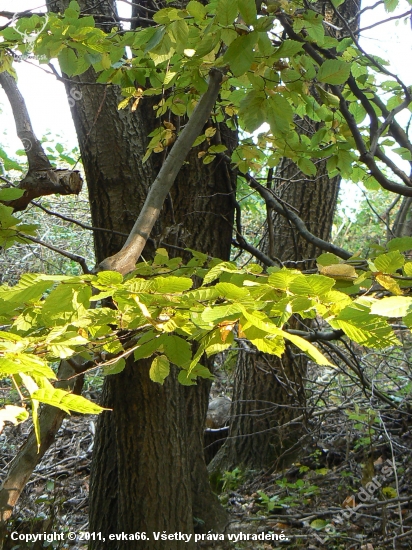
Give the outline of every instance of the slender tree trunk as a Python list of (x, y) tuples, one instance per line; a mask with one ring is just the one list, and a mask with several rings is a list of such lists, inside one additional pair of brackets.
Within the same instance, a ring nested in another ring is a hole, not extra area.
[[(149, 380), (147, 361), (131, 362), (121, 374), (106, 377), (101, 404), (114, 410), (102, 414), (98, 422), (92, 467), (90, 494), (90, 531), (101, 532), (106, 537), (105, 550), (124, 549), (124, 541), (109, 541), (108, 534), (146, 532), (150, 540), (129, 542), (127, 548), (176, 550), (193, 548), (193, 542), (169, 541), (163, 544), (155, 541), (152, 532), (193, 533), (193, 516), (206, 529), (221, 529), (225, 523), (225, 513), (210, 488), (203, 454), (202, 439), (210, 383), (200, 380), (197, 386), (182, 388), (173, 373), (162, 387)], [(150, 98), (133, 113), (127, 109), (118, 111), (117, 106), (121, 98), (116, 87), (96, 86), (94, 72), (90, 70), (66, 83), (66, 90), (77, 89), (83, 94), (73, 107), (73, 115), (87, 180), (93, 225), (126, 233), (130, 231), (161, 164), (162, 155), (154, 155), (143, 165), (142, 160), (145, 153), (148, 133), (161, 123), (155, 119)], [(173, 188), (152, 236), (175, 246), (192, 248), (225, 259), (229, 257), (232, 232), (233, 210), (231, 195), (236, 182), (223, 164), (203, 165), (195, 150), (190, 154)], [(111, 233), (95, 232), (95, 249), (98, 262), (119, 251), (125, 239)], [(79, 4), (90, 12), (107, 15), (107, 22), (112, 21), (114, 1), (97, 2), (85, 0)], [(230, 151), (237, 138), (223, 127), (221, 131)], [(149, 243), (144, 252), (145, 259), (149, 259), (155, 247)], [(100, 542), (91, 542), (91, 548), (99, 549)], [(67, 0), (59, 4), (60, 10), (68, 4)]]

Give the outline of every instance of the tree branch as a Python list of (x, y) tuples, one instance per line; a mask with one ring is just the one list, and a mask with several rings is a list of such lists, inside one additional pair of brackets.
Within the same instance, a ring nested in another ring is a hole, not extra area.
[(28, 159), (29, 168), (27, 174), (17, 187), (25, 190), (24, 195), (18, 199), (4, 203), (17, 211), (24, 210), (32, 199), (51, 194), (59, 194), (64, 195), (80, 193), (83, 182), (79, 171), (63, 170), (54, 169), (46, 155), (40, 142), (35, 135), (24, 99), (19, 90), (15, 80), (8, 72), (4, 71), (0, 75), (0, 84), (3, 88), (11, 105), (16, 126), (17, 135), (21, 140)]
[(219, 93), (223, 75), (221, 71), (212, 68), (209, 75), (209, 85), (207, 90), (201, 98), (187, 124), (172, 148), (149, 191), (148, 195), (138, 218), (134, 225), (124, 246), (117, 254), (106, 259), (99, 265), (99, 269), (117, 271), (124, 275), (133, 270), (138, 259), (150, 235), (152, 229), (159, 215), (164, 202), (184, 162), (189, 151), (210, 115)]
[[(33, 471), (53, 442), (66, 414), (64, 411), (49, 405), (44, 405), (40, 417), (40, 449), (38, 449), (36, 437), (33, 429), (13, 461), (0, 490), (0, 525), (7, 521), (11, 516), (13, 509), (19, 498)], [(60, 388), (75, 394), (80, 395), (83, 385), (83, 376), (78, 376), (69, 380), (75, 373), (82, 372), (82, 366), (73, 359), (69, 362), (64, 359), (60, 364), (58, 375), (59, 380), (56, 384), (56, 388)]]

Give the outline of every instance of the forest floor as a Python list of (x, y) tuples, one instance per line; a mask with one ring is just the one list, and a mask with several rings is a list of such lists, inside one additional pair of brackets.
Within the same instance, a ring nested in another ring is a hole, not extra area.
[[(325, 419), (316, 435), (301, 451), (300, 460), (281, 472), (244, 472), (237, 470), (226, 473), (222, 480), (221, 501), (229, 510), (230, 520), (224, 541), (212, 543), (207, 539), (199, 543), (199, 548), (269, 550), (273, 548), (304, 549), (348, 549), (353, 550), (412, 549), (412, 423), (406, 423), (395, 415), (391, 416), (389, 440), (381, 437), (372, 444), (364, 444), (356, 438), (342, 437), (343, 418), (337, 413)], [(64, 420), (55, 442), (33, 474), (20, 499), (14, 515), (11, 531), (22, 532), (88, 532), (87, 520), (90, 465), (96, 418), (74, 415)], [(24, 424), (17, 427), (6, 427), (0, 439), (0, 473), (2, 478), (6, 473), (10, 462), (29, 431), (29, 426)], [(86, 543), (53, 542), (48, 548), (65, 548), (84, 550)], [(10, 541), (9, 549), (18, 550), (23, 549), (38, 550), (44, 546)], [(285, 539), (276, 540), (283, 533)]]

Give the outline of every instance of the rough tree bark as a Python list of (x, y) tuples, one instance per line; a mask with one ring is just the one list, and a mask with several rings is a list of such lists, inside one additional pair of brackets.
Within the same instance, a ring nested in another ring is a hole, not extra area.
[[(258, 470), (276, 465), (280, 467), (291, 461), (305, 433), (302, 422), (294, 424), (293, 419), (305, 412), (305, 400), (304, 377), (309, 360), (291, 345), (287, 345), (286, 353), (280, 358), (258, 352), (247, 347), (239, 352), (235, 372), (230, 426), (227, 440), (209, 466), (209, 471), (214, 475), (238, 466)], [(293, 162), (283, 158), (275, 171), (273, 188), (290, 210), (295, 210), (313, 235), (327, 241), (330, 237), (337, 196), (339, 190), (340, 176), (329, 178), (325, 161), (317, 163), (317, 174), (311, 179), (305, 176)], [(265, 237), (261, 246), (264, 253), (273, 259), (280, 259), (286, 267), (301, 269), (314, 268), (314, 259), (323, 251), (300, 235), (292, 220), (273, 212), (268, 214)], [(320, 1), (310, 7), (324, 14), (325, 20), (338, 23), (328, 1)], [(348, 21), (353, 18), (360, 8), (357, 0), (348, 0), (339, 9)], [(313, 121), (305, 117), (297, 122), (301, 133), (311, 136), (320, 127)], [(303, 320), (291, 318), (290, 328), (303, 328)], [(329, 27), (330, 33), (336, 36), (339, 32)], [(356, 29), (357, 22), (356, 18), (350, 25)]]
[[(210, 488), (203, 456), (202, 435), (208, 399), (209, 383), (203, 381), (191, 388), (180, 387), (174, 376), (170, 376), (162, 387), (149, 380), (147, 361), (136, 363), (130, 362), (122, 373), (106, 378), (103, 391), (102, 405), (114, 410), (101, 415), (97, 429), (91, 479), (90, 502), (90, 530), (107, 534), (105, 546), (109, 550), (121, 548), (122, 542), (108, 540), (108, 533), (147, 531), (151, 539), (143, 544), (146, 550), (163, 547), (150, 536), (152, 531), (193, 533), (193, 516), (200, 519), (205, 529), (221, 529), (225, 521), (225, 515)], [(155, 155), (143, 165), (142, 161), (146, 148), (146, 136), (159, 122), (154, 116), (150, 99), (133, 114), (128, 110), (116, 110), (120, 99), (116, 87), (106, 87), (94, 84), (95, 75), (90, 71), (65, 83), (68, 89), (76, 88), (82, 93), (72, 110), (88, 185), (93, 225), (126, 233), (130, 232), (161, 165), (163, 155)], [(176, 246), (193, 248), (225, 259), (229, 257), (232, 229), (233, 205), (231, 197), (235, 182), (224, 163), (204, 166), (194, 150), (179, 175), (151, 236)], [(118, 252), (124, 243), (121, 237), (100, 232), (95, 235), (95, 250), (98, 263)], [(114, 25), (115, 1), (96, 3), (90, 0), (80, 1), (81, 9), (107, 16), (106, 20), (99, 18), (99, 24)], [(167, 550), (193, 548), (192, 542), (167, 541)], [(231, 149), (236, 137), (222, 127), (221, 133)], [(69, 2), (49, 2), (49, 9), (62, 11)], [(143, 256), (149, 259), (154, 247), (146, 246)], [(128, 548), (142, 548), (142, 542), (128, 543)], [(91, 548), (100, 548), (97, 542), (91, 544)]]

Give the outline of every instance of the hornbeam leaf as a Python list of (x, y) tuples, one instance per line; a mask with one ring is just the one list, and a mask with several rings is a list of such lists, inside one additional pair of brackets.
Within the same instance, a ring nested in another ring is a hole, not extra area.
[(290, 334), (284, 331), (280, 331), (285, 338), (291, 342), (305, 353), (314, 361), (320, 365), (335, 367), (314, 345), (298, 335)]
[(400, 296), (394, 297), (385, 297), (373, 303), (371, 307), (371, 313), (382, 316), (386, 317), (397, 318), (406, 316), (410, 311), (412, 307), (412, 298)]
[(76, 72), (78, 61), (77, 57), (73, 49), (67, 47), (61, 51), (58, 55), (58, 57), (61, 69), (64, 72), (69, 76), (72, 76)]
[(163, 350), (168, 359), (174, 364), (183, 368), (187, 368), (189, 366), (192, 356), (191, 348), (189, 343), (183, 339), (178, 336), (172, 335), (164, 336), (162, 340)]
[(257, 12), (255, 0), (238, 0), (238, 4), (240, 13), (246, 25), (251, 25), (255, 23), (257, 18)]
[(231, 72), (234, 76), (239, 77), (249, 70), (254, 60), (254, 53), (253, 48), (258, 39), (258, 35), (255, 31), (246, 35), (240, 36), (233, 41), (230, 45), (224, 56), (224, 62), (230, 65)]
[(29, 375), (41, 377), (46, 377), (50, 379), (55, 379), (56, 376), (52, 369), (48, 366), (46, 362), (39, 358), (33, 355), (20, 353), (11, 354), (11, 353), (4, 357), (0, 357), (0, 378), (21, 372)]
[(215, 21), (219, 23), (224, 26), (229, 26), (233, 24), (236, 18), (238, 13), (237, 0), (219, 0), (216, 10), (216, 16)]
[(318, 81), (333, 85), (344, 84), (350, 76), (351, 65), (341, 60), (335, 59), (337, 60), (327, 60), (323, 63), (318, 72)]
[(405, 261), (404, 256), (397, 250), (395, 250), (386, 254), (382, 254), (376, 257), (373, 262), (376, 268), (381, 272), (390, 274), (394, 273), (404, 265)]
[(162, 355), (161, 356), (155, 357), (152, 363), (150, 368), (149, 375), (151, 380), (160, 384), (163, 385), (164, 381), (170, 373), (170, 363), (166, 356)]
[(177, 293), (185, 291), (190, 289), (193, 285), (193, 281), (186, 277), (178, 277), (172, 276), (170, 277), (159, 277), (155, 279), (156, 283), (155, 286), (156, 292), (168, 294), (169, 293)]
[(371, 314), (369, 308), (357, 304), (353, 304), (344, 308), (335, 319), (330, 320), (330, 323), (333, 328), (341, 328), (350, 339), (362, 345), (373, 348), (382, 349), (386, 347), (400, 344), (391, 328), (384, 319), (375, 314)]
[(59, 408), (68, 413), (71, 411), (86, 414), (98, 414), (105, 409), (81, 396), (72, 394), (60, 389), (48, 389), (42, 388), (32, 393), (31, 398), (43, 403)]
[(187, 4), (186, 9), (192, 17), (193, 17), (200, 20), (205, 18), (207, 9), (201, 3), (196, 0), (189, 0), (191, 1)]

